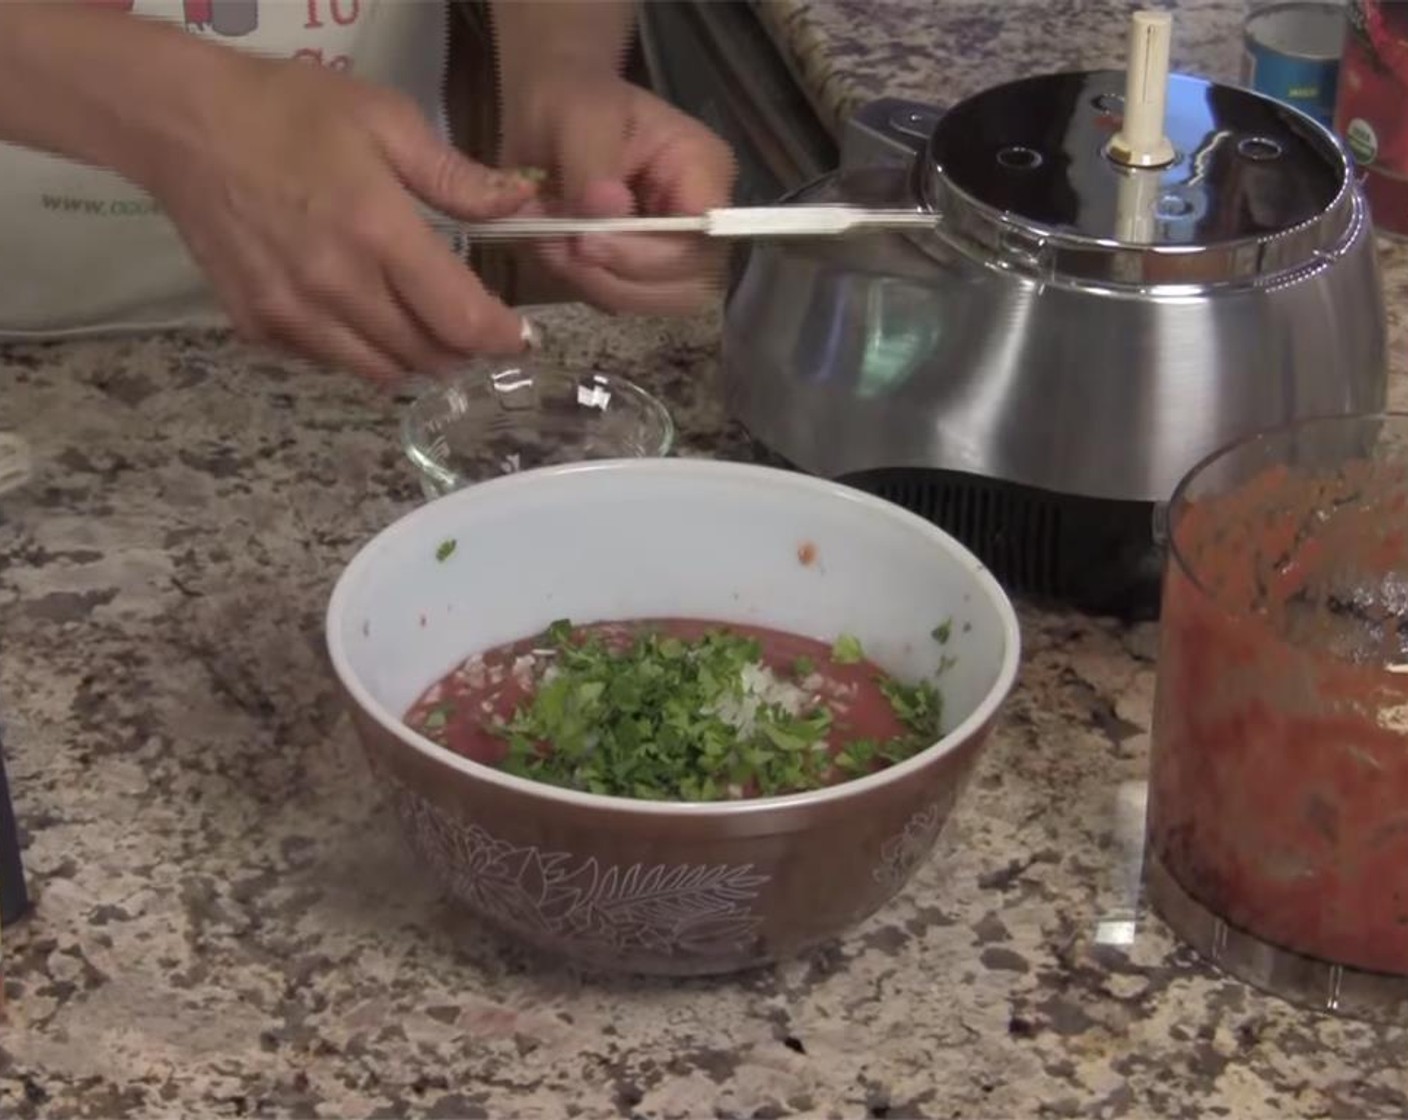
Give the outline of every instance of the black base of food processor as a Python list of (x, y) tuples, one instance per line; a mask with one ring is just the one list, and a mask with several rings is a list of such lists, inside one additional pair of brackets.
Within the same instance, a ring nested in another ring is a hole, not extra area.
[[(1010, 593), (1032, 600), (1127, 621), (1148, 621), (1158, 617), (1164, 552), (1154, 538), (1153, 503), (1084, 498), (946, 471), (907, 468), (875, 470), (842, 477), (839, 481), (892, 502), (933, 522), (971, 549)], [(753, 440), (753, 451), (759, 462), (795, 470), (800, 469)]]

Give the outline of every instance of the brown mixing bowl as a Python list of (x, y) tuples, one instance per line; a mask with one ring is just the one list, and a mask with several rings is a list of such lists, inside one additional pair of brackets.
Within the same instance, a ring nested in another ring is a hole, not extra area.
[[(326, 619), (329, 650), (373, 769), (392, 798), (411, 846), (461, 902), (512, 937), (587, 967), (670, 975), (724, 973), (761, 965), (835, 937), (887, 903), (931, 852), (1017, 674), (1020, 632), (1009, 600), (981, 563), (940, 529), (898, 507), (845, 487), (770, 468), (700, 460), (646, 460), (588, 463), (523, 472), (447, 495), (403, 517), (364, 546), (337, 582)], [(610, 619), (690, 617), (767, 626), (827, 641), (853, 633), (879, 666), (902, 680), (936, 676), (945, 703), (944, 738), (901, 765), (821, 791), (779, 797), (711, 803), (654, 802), (586, 794), (524, 780), (453, 754), (407, 728), (400, 717), (423, 690), (470, 654), (535, 633), (564, 616), (578, 623)]]

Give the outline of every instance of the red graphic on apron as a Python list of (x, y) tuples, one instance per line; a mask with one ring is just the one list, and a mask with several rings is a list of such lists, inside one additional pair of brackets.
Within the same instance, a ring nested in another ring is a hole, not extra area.
[(259, 23), (259, 0), (184, 0), (184, 15), (187, 28), (209, 30), (226, 37), (240, 37), (255, 32)]
[[(224, 37), (242, 37), (257, 30), (259, 23), (259, 0), (183, 0), (183, 17), (187, 29), (213, 32)], [(135, 0), (86, 0), (90, 5), (129, 13), (134, 11)]]
[[(209, 32), (226, 38), (238, 38), (250, 35), (259, 29), (261, 0), (182, 0), (182, 16), (185, 28), (193, 32)], [(328, 26), (347, 27), (356, 23), (361, 17), (362, 0), (304, 0), (304, 31), (318, 31)], [(342, 54), (327, 55), (322, 47), (305, 47), (293, 51), (292, 58), (311, 62), (341, 70), (351, 70), (352, 61), (349, 56)], [(84, 0), (89, 4), (127, 13), (134, 12), (135, 0)]]
[(361, 0), (306, 0), (307, 17), (304, 25), (306, 29), (318, 29), (323, 27), (325, 17), (330, 18), (331, 22), (339, 26), (348, 26), (357, 22), (360, 16)]

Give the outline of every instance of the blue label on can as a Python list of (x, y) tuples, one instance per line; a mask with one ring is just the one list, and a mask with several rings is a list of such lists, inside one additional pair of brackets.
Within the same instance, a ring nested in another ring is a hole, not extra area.
[(1322, 3), (1287, 3), (1262, 12), (1247, 23), (1244, 81), (1250, 88), (1291, 105), (1329, 127), (1333, 124), (1344, 22), (1342, 9)]
[(1251, 57), (1249, 83), (1252, 89), (1275, 98), (1304, 112), (1327, 126), (1332, 126), (1339, 66), (1338, 60), (1319, 61), (1287, 57), (1255, 45), (1248, 45)]

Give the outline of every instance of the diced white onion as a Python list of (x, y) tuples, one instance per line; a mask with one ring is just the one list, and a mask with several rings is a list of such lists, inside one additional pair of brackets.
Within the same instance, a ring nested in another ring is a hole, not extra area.
[(799, 715), (811, 705), (811, 698), (807, 690), (788, 680), (779, 676), (769, 667), (760, 663), (748, 663), (740, 672), (740, 690), (738, 694), (730, 693), (721, 698), (711, 712), (744, 735), (751, 735), (756, 729), (758, 711), (765, 707), (778, 707), (793, 717)]

